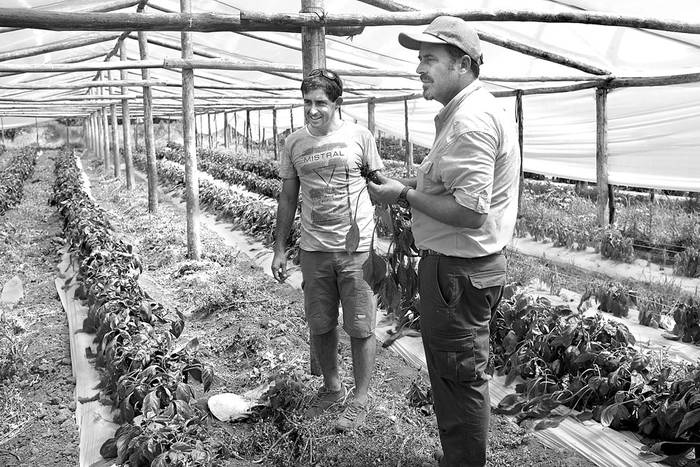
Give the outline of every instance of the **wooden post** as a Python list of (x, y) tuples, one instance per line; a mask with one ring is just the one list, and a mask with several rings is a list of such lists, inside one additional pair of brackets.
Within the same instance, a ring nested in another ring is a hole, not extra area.
[(102, 132), (104, 149), (104, 153), (105, 175), (107, 175), (110, 163), (110, 140), (109, 131), (108, 114), (107, 107), (103, 107), (101, 112), (102, 114)]
[(35, 126), (36, 140), (36, 144), (38, 148), (39, 146), (39, 130), (38, 121), (38, 117), (35, 117)]
[[(111, 130), (111, 144), (113, 152), (112, 154), (113, 172), (115, 178), (119, 178), (120, 170), (120, 156), (119, 145), (118, 128), (116, 102), (115, 103), (110, 104)], [(115, 91), (111, 85), (109, 88), (109, 95), (112, 96)], [(109, 81), (113, 80), (111, 70), (108, 73), (108, 77)]]
[(228, 112), (224, 112), (224, 147), (229, 150), (230, 142), (229, 128), (228, 121)]
[[(148, 186), (148, 211), (155, 214), (158, 210), (158, 178), (155, 151), (155, 142), (153, 122), (153, 107), (152, 88), (148, 85), (144, 85), (143, 90), (145, 138), (146, 163)], [(141, 60), (148, 60), (148, 48), (147, 33), (143, 31), (138, 31), (138, 37), (140, 56)], [(150, 80), (150, 70), (142, 67), (141, 72), (142, 79), (147, 82)]]
[(277, 109), (273, 107), (272, 111), (273, 129), (273, 144), (274, 156), (275, 160), (279, 161), (278, 142), (278, 138), (277, 115)]
[(607, 99), (608, 89), (601, 87), (596, 89), (596, 159), (598, 198), (597, 199), (597, 218), (599, 226), (603, 227), (607, 227), (608, 217), (606, 214), (606, 210), (608, 203), (608, 164), (607, 141)]
[(368, 123), (367, 127), (374, 137), (376, 135), (375, 133), (376, 129), (375, 115), (376, 99), (374, 98), (370, 98), (367, 104), (368, 108)]
[(259, 109), (257, 114), (258, 134), (258, 155), (260, 156), (261, 154), (263, 142), (263, 138), (261, 135), (261, 112)]
[(245, 146), (246, 152), (250, 152), (250, 138), (251, 134), (250, 123), (250, 110), (246, 108), (246, 114), (245, 135)]
[(518, 142), (520, 154), (520, 178), (518, 196), (518, 213), (521, 213), (522, 203), (522, 194), (524, 186), (524, 171), (523, 167), (524, 157), (523, 153), (524, 133), (523, 111), (522, 98), (523, 94), (522, 90), (516, 90), (516, 119), (518, 127)]
[(608, 184), (608, 195), (609, 217), (609, 224), (613, 225), (615, 220), (615, 210), (614, 189), (614, 185)]
[(238, 112), (234, 112), (234, 130), (233, 128), (234, 136), (234, 148), (237, 154), (238, 150), (239, 137), (238, 130), (238, 117), (237, 119)]
[(291, 132), (294, 132), (294, 121), (293, 108), (294, 107), (290, 108), (290, 128)]
[(0, 116), (0, 126), (1, 132), (0, 136), (2, 143), (3, 147), (5, 144), (5, 135), (4, 124), (4, 120), (2, 116)]
[(171, 140), (171, 119), (169, 115), (168, 117), (167, 130), (167, 134), (168, 142), (172, 141)]
[[(182, 78), (183, 133), (183, 142), (185, 157), (185, 170), (187, 225), (187, 235), (188, 257), (198, 262), (201, 258), (200, 224), (199, 192), (195, 138), (194, 81), (194, 70), (190, 68), (183, 68), (181, 72)], [(182, 51), (182, 59), (189, 59), (193, 58), (193, 48), (192, 33), (184, 31), (181, 33)], [(191, 13), (191, 0), (180, 0), (181, 13)]]
[(209, 149), (212, 149), (212, 128), (211, 113), (207, 113), (207, 121), (208, 141), (208, 145)]
[(406, 152), (406, 176), (410, 178), (413, 168), (413, 145), (410, 140), (409, 125), (408, 104), (408, 100), (404, 98), (404, 110), (405, 130)]
[(66, 118), (65, 129), (66, 127), (66, 146), (70, 146), (70, 118)]
[[(325, 44), (325, 28), (307, 27), (301, 27), (302, 51), (302, 63), (303, 77), (308, 76), (309, 72), (316, 68), (325, 68), (326, 63)], [(301, 13), (315, 13), (322, 17), (326, 14), (324, 13), (324, 0), (301, 0)], [(310, 371), (312, 375), (321, 375), (321, 369), (317, 354), (317, 345), (312, 333), (310, 335)]]
[[(128, 98), (121, 99), (124, 155), (126, 186), (127, 190), (131, 190), (134, 185), (133, 157), (132, 154), (130, 108)], [(121, 61), (127, 61), (128, 58), (127, 53), (126, 44), (123, 39), (120, 44), (120, 57)], [(120, 76), (122, 80), (128, 80), (128, 71), (125, 69), (120, 71)], [(122, 94), (125, 95), (129, 92), (128, 88), (122, 87)]]
[(214, 119), (213, 121), (214, 125), (214, 129), (213, 146), (215, 149), (218, 145), (218, 120), (217, 113), (214, 113)]

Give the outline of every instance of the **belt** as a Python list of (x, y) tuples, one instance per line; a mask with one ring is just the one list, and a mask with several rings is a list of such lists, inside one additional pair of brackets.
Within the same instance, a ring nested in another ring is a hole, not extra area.
[[(420, 249), (418, 256), (422, 258), (429, 256), (433, 256), (454, 257), (439, 252), (431, 249)], [(482, 257), (468, 258), (461, 258), (464, 259), (480, 259), (498, 255), (501, 254), (505, 254), (505, 246), (501, 251), (488, 255)]]
[(431, 249), (422, 249), (420, 250), (419, 251), (419, 257), (423, 258), (427, 256), (448, 256), (444, 254)]

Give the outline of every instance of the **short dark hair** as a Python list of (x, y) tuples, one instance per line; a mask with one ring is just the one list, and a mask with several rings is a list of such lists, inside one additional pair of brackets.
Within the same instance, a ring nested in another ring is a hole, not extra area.
[(469, 56), (470, 60), (470, 68), (475, 78), (478, 78), (480, 73), (480, 66), (478, 60), (477, 60), (470, 56), (464, 51), (458, 47), (451, 44), (446, 44), (445, 46), (449, 55), (453, 60), (457, 61), (461, 60), (464, 55)]
[(302, 94), (305, 94), (310, 91), (316, 89), (322, 89), (330, 101), (334, 102), (342, 95), (343, 89), (343, 84), (338, 74), (331, 70), (323, 68), (319, 68), (312, 70), (302, 82), (301, 87)]

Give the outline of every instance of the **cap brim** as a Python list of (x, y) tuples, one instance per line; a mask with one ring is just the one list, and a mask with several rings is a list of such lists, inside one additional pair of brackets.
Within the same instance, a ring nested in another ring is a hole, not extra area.
[(421, 43), (446, 44), (447, 42), (433, 35), (424, 33), (412, 34), (400, 33), (398, 37), (399, 42), (403, 47), (414, 50), (419, 50), (421, 46)]

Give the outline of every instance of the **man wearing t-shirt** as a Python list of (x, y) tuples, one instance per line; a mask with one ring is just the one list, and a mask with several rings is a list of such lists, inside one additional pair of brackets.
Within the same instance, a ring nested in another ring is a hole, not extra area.
[[(350, 337), (355, 384), (354, 393), (335, 425), (338, 432), (354, 429), (362, 424), (367, 415), (368, 387), (374, 366), (376, 344), (374, 334), (376, 311), (376, 302), (371, 289), (363, 278), (362, 264), (367, 260), (374, 226), (373, 209), (361, 171), (362, 166), (369, 171), (380, 170), (382, 166), (373, 136), (366, 128), (340, 119), (337, 111), (342, 102), (342, 82), (335, 72), (325, 69), (312, 70), (301, 85), (307, 124), (287, 137), (279, 169), (283, 184), (278, 207), (272, 270), (274, 277), (282, 283), (286, 278), (286, 244), (297, 207), (298, 194), (301, 189), (301, 219), (300, 258), (303, 282), (305, 312), (325, 383), (306, 412), (307, 417), (315, 417), (334, 404), (346, 399), (346, 391), (339, 376), (337, 356), (338, 336), (338, 303), (342, 304), (344, 329)], [(353, 224), (357, 226), (359, 242), (356, 248), (346, 238)]]

